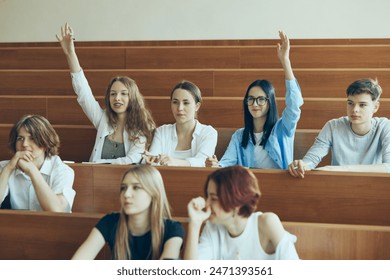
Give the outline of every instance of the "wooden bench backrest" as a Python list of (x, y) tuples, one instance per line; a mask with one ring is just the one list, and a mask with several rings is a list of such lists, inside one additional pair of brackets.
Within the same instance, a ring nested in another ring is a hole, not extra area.
[[(252, 170), (258, 179), (262, 195), (258, 205), (258, 210), (266, 212), (275, 212), (283, 221), (378, 225), (390, 225), (390, 175), (378, 173), (362, 173), (328, 172), (313, 171), (306, 174), (304, 180), (291, 177), (287, 171), (273, 170), (257, 170)], [(77, 193), (73, 207), (74, 212), (91, 212), (106, 213), (119, 210), (119, 191), (120, 181), (124, 172), (130, 166), (108, 165), (69, 164), (76, 173), (75, 188)], [(204, 183), (208, 175), (216, 169), (210, 168), (157, 167), (162, 174), (168, 199), (173, 209), (173, 216), (187, 216), (187, 204), (192, 198), (204, 195), (203, 191)]]
[[(102, 214), (90, 213), (59, 213), (41, 212), (10, 210), (0, 210), (0, 244), (1, 248), (0, 253), (0, 259), (33, 259), (48, 260), (52, 259), (57, 260), (70, 259), (88, 235), (97, 222), (102, 216)], [(96, 259), (111, 259), (111, 254), (107, 245), (98, 255)]]
[[(179, 69), (165, 69), (139, 70), (135, 69), (127, 70), (123, 69), (109, 70), (105, 69), (91, 70), (84, 70), (95, 97), (104, 96), (108, 85), (112, 78), (118, 76), (128, 76), (135, 80), (143, 96), (159, 96), (168, 97), (173, 87), (183, 79), (191, 81), (197, 84), (204, 97), (234, 97), (243, 98), (249, 84), (258, 79), (267, 79), (274, 85), (277, 97), (283, 97), (285, 93), (285, 84), (283, 71), (279, 69), (266, 69), (257, 67), (256, 69)], [(386, 89), (390, 88), (390, 68), (330, 69), (326, 68), (306, 69), (294, 68), (294, 73), (300, 85), (304, 98), (312, 97), (323, 98), (345, 98), (345, 93), (349, 84), (358, 79), (369, 77), (373, 78), (377, 77), (383, 89), (383, 98), (389, 98)], [(40, 95), (63, 96), (75, 96), (72, 86), (69, 71), (65, 70), (0, 70), (0, 95), (10, 95), (19, 96), (26, 95), (33, 96)]]
[[(78, 55), (82, 65), (86, 69), (203, 69), (207, 68), (228, 69), (235, 68), (240, 69), (251, 68), (281, 68), (280, 63), (277, 58), (274, 40), (273, 44), (259, 45), (222, 45), (218, 43), (214, 45), (194, 45), (154, 46), (143, 45), (135, 46), (76, 46)], [(295, 68), (390, 68), (389, 43), (377, 44), (371, 42), (361, 45), (322, 44), (324, 40), (312, 40), (312, 44), (291, 44), (290, 56)], [(53, 47), (22, 47), (18, 46), (2, 47), (0, 54), (0, 69), (68, 69), (64, 55), (58, 43)]]
[[(54, 125), (54, 127), (59, 136), (61, 141), (60, 156), (63, 160), (78, 162), (86, 162), (88, 161), (94, 145), (96, 134), (95, 128), (91, 126), (63, 125)], [(294, 150), (294, 159), (301, 159), (314, 142), (315, 138), (318, 134), (319, 130), (297, 130), (295, 135)], [(220, 160), (227, 148), (227, 147), (232, 135), (236, 129), (234, 128), (216, 128), (218, 132), (218, 141), (215, 153)], [(0, 125), (0, 152), (0, 160), (5, 160), (10, 159), (12, 155), (8, 147), (8, 135), (12, 125)], [(319, 166), (328, 165), (330, 164), (331, 157), (329, 153), (321, 162)]]
[[(89, 214), (83, 213), (61, 214), (56, 213), (0, 210), (0, 247), (0, 259), (49, 260), (57, 260), (70, 259), (74, 253), (86, 238), (91, 230), (103, 214)], [(390, 253), (388, 249), (390, 245), (390, 227), (351, 225), (283, 222), (285, 229), (297, 237), (296, 248), (301, 259), (314, 260), (352, 260), (356, 259), (365, 260), (390, 260)], [(107, 244), (96, 259), (111, 259), (111, 255)], [(187, 218), (177, 218), (183, 225), (187, 230)]]
[[(76, 97), (16, 97), (4, 96), (0, 98), (0, 112), (1, 124), (12, 124), (19, 120), (24, 114), (37, 114), (45, 116), (54, 125), (92, 125), (76, 101)], [(243, 127), (244, 123), (242, 99), (234, 97), (205, 97), (198, 116), (200, 122), (218, 128), (238, 128)], [(301, 108), (301, 116), (296, 127), (299, 129), (321, 129), (327, 121), (346, 115), (346, 98), (306, 98), (304, 104)], [(150, 108), (152, 115), (158, 126), (175, 122), (170, 105), (170, 101), (168, 97), (155, 97), (145, 97), (148, 108)], [(382, 116), (386, 117), (390, 116), (390, 99), (383, 97), (378, 113), (374, 116)], [(285, 106), (285, 102), (284, 98), (277, 98), (278, 109), (281, 116)], [(101, 105), (104, 102), (102, 98), (98, 98)]]

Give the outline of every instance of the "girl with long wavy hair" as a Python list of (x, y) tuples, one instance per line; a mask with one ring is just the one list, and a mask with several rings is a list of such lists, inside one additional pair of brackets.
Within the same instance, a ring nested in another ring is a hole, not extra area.
[(162, 259), (179, 259), (180, 251), (183, 242), (184, 230), (182, 226), (179, 222), (172, 220), (170, 210), (165, 191), (163, 181), (161, 175), (157, 169), (149, 165), (137, 165), (127, 170), (122, 177), (120, 188), (120, 196), (121, 210), (104, 216), (92, 230), (89, 236), (74, 254), (73, 259), (94, 259), (107, 242), (111, 249), (113, 259), (133, 259), (137, 260)]
[(61, 35), (56, 35), (57, 39), (60, 43), (67, 60), (71, 74), (73, 87), (77, 96), (77, 100), (80, 105), (87, 116), (97, 130), (97, 134), (95, 144), (89, 161), (100, 163), (127, 164), (139, 163), (141, 159), (141, 155), (148, 147), (152, 140), (155, 127), (155, 123), (149, 111), (145, 106), (144, 100), (135, 81), (126, 76), (114, 77), (109, 84), (105, 96), (105, 110), (101, 108), (99, 104), (95, 99), (87, 80), (81, 67), (75, 50), (73, 34), (73, 30), (67, 23), (61, 29)]

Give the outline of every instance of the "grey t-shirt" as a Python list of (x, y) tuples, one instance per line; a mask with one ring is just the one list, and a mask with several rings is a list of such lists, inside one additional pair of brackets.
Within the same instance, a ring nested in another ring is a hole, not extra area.
[(356, 135), (353, 131), (349, 120), (347, 116), (331, 120), (326, 123), (317, 137), (313, 145), (302, 159), (311, 169), (316, 167), (325, 155), (327, 155), (330, 148), (332, 153), (332, 159), (331, 164), (339, 166), (344, 165), (385, 164), (388, 172), (390, 172), (390, 122), (387, 118), (383, 118), (376, 117), (372, 118), (372, 126), (370, 131), (365, 135)]

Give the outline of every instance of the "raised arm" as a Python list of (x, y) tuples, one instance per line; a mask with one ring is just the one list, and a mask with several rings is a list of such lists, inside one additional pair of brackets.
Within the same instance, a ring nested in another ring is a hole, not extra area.
[(295, 78), (291, 65), (290, 58), (289, 59), (290, 43), (287, 35), (283, 33), (285, 32), (279, 31), (279, 36), (281, 40), (277, 45), (277, 54), (280, 61), (284, 70), (286, 80), (294, 80)]
[(65, 25), (61, 27), (61, 34), (59, 35), (55, 34), (58, 41), (59, 41), (67, 60), (69, 68), (71, 73), (76, 73), (80, 71), (81, 69), (78, 58), (75, 51), (74, 40), (74, 34), (73, 30), (69, 25), (67, 22)]

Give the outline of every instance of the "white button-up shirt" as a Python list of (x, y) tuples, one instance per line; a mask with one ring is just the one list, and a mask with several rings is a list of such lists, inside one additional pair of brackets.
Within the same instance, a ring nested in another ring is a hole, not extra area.
[[(63, 194), (66, 199), (68, 204), (65, 210), (67, 212), (71, 212), (72, 207), (75, 195), (75, 191), (73, 190), (74, 174), (74, 170), (64, 163), (62, 161), (59, 156), (53, 156), (49, 158), (46, 158), (40, 170), (40, 172), (44, 179), (55, 194)], [(41, 206), (38, 200), (30, 177), (20, 170), (16, 169), (11, 174), (8, 180), (7, 187), (7, 191), (1, 201), (9, 194), (10, 194), (11, 209), (39, 210), (42, 210)], [(0, 173), (4, 168), (8, 164), (9, 160), (0, 162)]]

